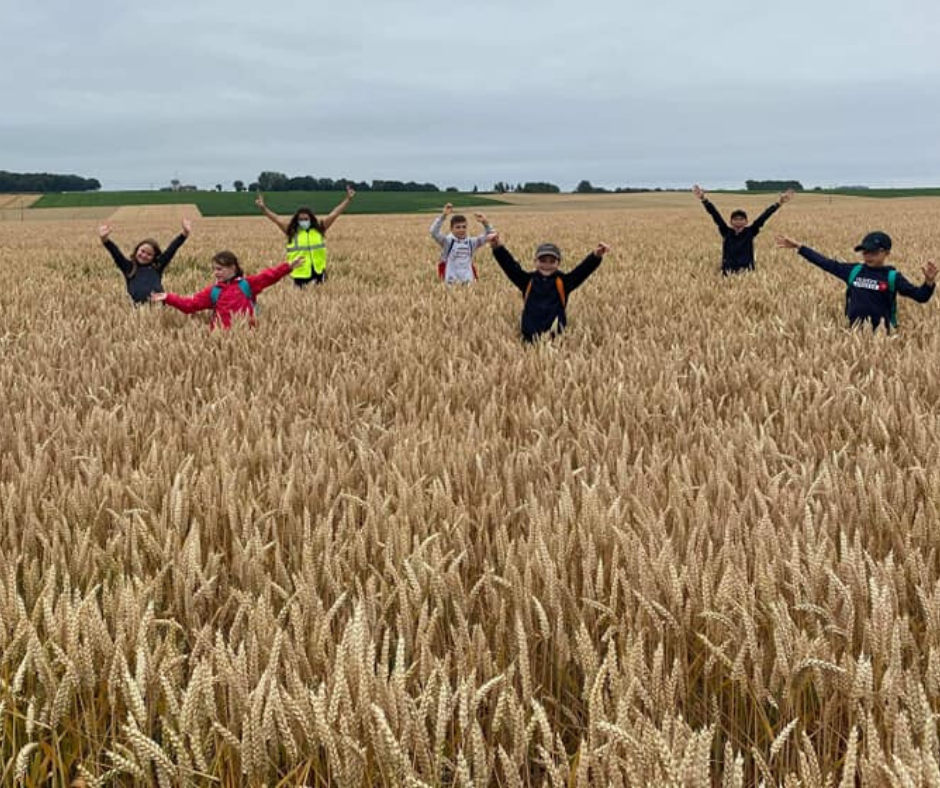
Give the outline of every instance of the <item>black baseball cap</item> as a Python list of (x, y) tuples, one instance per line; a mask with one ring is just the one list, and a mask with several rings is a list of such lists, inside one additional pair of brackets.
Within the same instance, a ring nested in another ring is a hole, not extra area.
[(861, 242), (853, 249), (857, 252), (864, 251), (875, 252), (881, 250), (890, 251), (892, 244), (891, 238), (886, 233), (879, 231), (874, 231), (865, 235)]

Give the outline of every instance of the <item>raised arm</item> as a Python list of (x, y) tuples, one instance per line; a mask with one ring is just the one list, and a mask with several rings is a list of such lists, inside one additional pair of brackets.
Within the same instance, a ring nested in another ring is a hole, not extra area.
[(346, 197), (325, 217), (320, 221), (325, 232), (348, 207), (356, 193), (352, 187), (347, 185), (346, 190)]
[(174, 293), (152, 293), (149, 299), (153, 302), (161, 302), (186, 314), (191, 314), (200, 311), (208, 310), (213, 308), (211, 293), (213, 288), (211, 286), (190, 296), (181, 296)]
[(156, 268), (161, 272), (166, 270), (178, 250), (190, 235), (192, 229), (192, 225), (191, 221), (187, 219), (182, 219), (182, 232), (172, 240), (164, 252), (156, 262)]
[(492, 249), (493, 255), (499, 266), (510, 280), (520, 291), (524, 292), (531, 278), (532, 274), (524, 271), (508, 250), (503, 246), (498, 233), (493, 233), (486, 238)]
[(693, 187), (693, 192), (697, 198), (701, 201), (706, 210), (712, 218), (723, 237), (731, 231), (718, 210), (707, 198), (705, 191), (696, 183)]
[(918, 287), (914, 285), (902, 275), (898, 274), (897, 281), (897, 292), (901, 295), (911, 298), (916, 301), (922, 303), (926, 303), (932, 296), (935, 289), (935, 283), (938, 269), (935, 263), (930, 260), (922, 269), (925, 279), (924, 283)]
[(566, 292), (571, 292), (582, 284), (599, 266), (610, 247), (604, 243), (599, 243), (595, 249), (577, 266), (569, 272), (562, 275), (565, 286)]
[(478, 212), (473, 215), (483, 226), (483, 233), (470, 239), (472, 252), (485, 244), (489, 235), (495, 232), (487, 217), (482, 213)]
[(448, 202), (444, 207), (442, 213), (436, 217), (431, 226), (430, 233), (433, 239), (443, 248), (446, 241), (445, 237), (441, 231), (441, 228), (445, 219), (452, 211), (452, 205)]
[(763, 226), (776, 211), (781, 207), (782, 203), (778, 202), (772, 204), (753, 221), (750, 226), (753, 235), (757, 235)]
[(796, 250), (798, 254), (809, 262), (827, 272), (847, 282), (850, 274), (856, 264), (840, 262), (826, 257), (812, 249), (787, 237), (779, 236), (776, 243), (779, 248)]
[(253, 295), (256, 296), (261, 292), (276, 283), (289, 274), (291, 270), (301, 264), (302, 260), (298, 259), (292, 263), (284, 262), (276, 266), (270, 267), (252, 275), (247, 276), (246, 278)]
[(128, 277), (133, 269), (133, 263), (126, 258), (114, 242), (109, 239), (113, 228), (110, 224), (104, 224), (99, 226), (98, 233), (104, 247), (110, 254), (114, 262), (124, 275)]
[(255, 203), (261, 210), (264, 216), (277, 225), (285, 235), (287, 235), (289, 223), (288, 219), (279, 216), (267, 207), (264, 200), (263, 195), (259, 193), (258, 197), (255, 199)]

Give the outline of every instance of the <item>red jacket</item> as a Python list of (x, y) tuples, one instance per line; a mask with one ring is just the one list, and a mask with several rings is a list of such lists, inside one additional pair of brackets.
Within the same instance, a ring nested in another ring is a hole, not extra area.
[[(239, 278), (234, 278), (225, 282), (211, 285), (189, 297), (168, 293), (164, 303), (182, 312), (189, 314), (213, 308), (211, 292), (216, 285), (221, 288), (218, 299), (214, 307), (214, 314), (210, 323), (211, 330), (219, 320), (225, 330), (231, 326), (233, 314), (248, 314), (251, 325), (254, 325), (254, 305), (245, 295), (237, 283)], [(258, 273), (245, 277), (254, 298), (261, 292), (289, 274), (291, 269), (286, 262), (277, 266), (265, 269)]]

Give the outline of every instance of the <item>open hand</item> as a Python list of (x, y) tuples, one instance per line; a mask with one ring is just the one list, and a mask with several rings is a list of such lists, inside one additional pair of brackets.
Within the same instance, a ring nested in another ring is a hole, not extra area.
[(925, 279), (925, 284), (934, 285), (938, 271), (938, 267), (933, 261), (929, 261), (922, 269)]
[(779, 203), (782, 205), (788, 202), (793, 198), (794, 194), (794, 190), (791, 188), (781, 194), (779, 198)]
[(106, 223), (99, 226), (98, 230), (99, 238), (103, 241), (108, 239), (113, 229), (111, 225)]
[(697, 184), (695, 184), (692, 189), (694, 195), (700, 200), (704, 200), (706, 196), (705, 191)]
[(604, 257), (606, 253), (610, 251), (610, 246), (603, 242), (599, 242), (594, 251), (595, 256), (602, 258)]
[(305, 258), (302, 255), (292, 260), (285, 260), (289, 267), (292, 271), (298, 268), (305, 262)]
[(788, 237), (782, 236), (777, 236), (776, 241), (776, 245), (778, 248), (789, 249), (799, 249), (801, 245), (800, 243)]
[(182, 221), (182, 233), (185, 237), (189, 236), (192, 230), (192, 221), (185, 217)]
[(149, 295), (149, 300), (154, 303), (165, 302), (168, 294), (164, 292), (154, 292)]
[(498, 232), (492, 232), (487, 235), (486, 238), (487, 243), (494, 249), (503, 246)]

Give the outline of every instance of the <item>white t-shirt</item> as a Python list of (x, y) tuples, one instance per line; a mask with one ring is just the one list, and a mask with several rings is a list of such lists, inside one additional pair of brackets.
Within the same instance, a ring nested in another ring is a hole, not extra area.
[(445, 236), (441, 234), (441, 226), (444, 220), (444, 215), (440, 215), (433, 222), (430, 231), (433, 238), (441, 247), (441, 261), (445, 262), (444, 283), (470, 282), (474, 281), (472, 265), (474, 252), (485, 243), (487, 234), (493, 231), (489, 225), (484, 226), (484, 233), (480, 235), (458, 239), (450, 232)]

